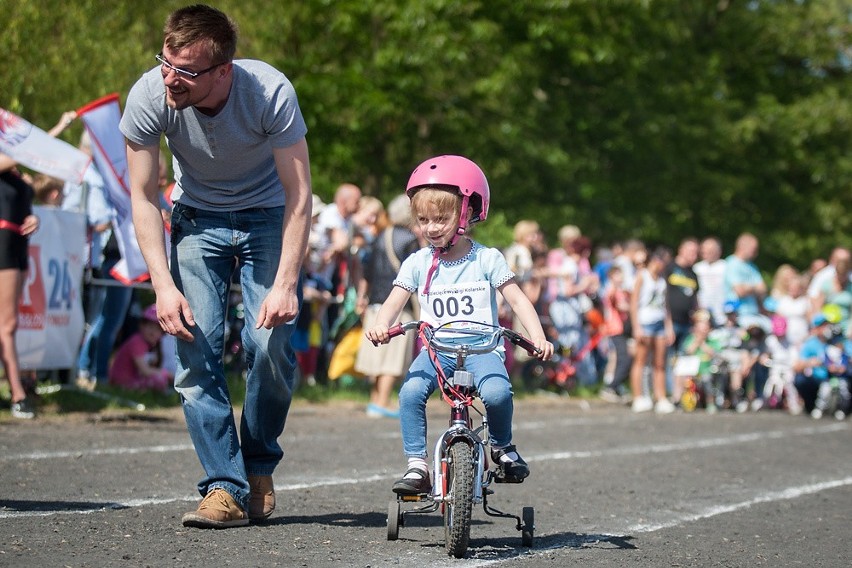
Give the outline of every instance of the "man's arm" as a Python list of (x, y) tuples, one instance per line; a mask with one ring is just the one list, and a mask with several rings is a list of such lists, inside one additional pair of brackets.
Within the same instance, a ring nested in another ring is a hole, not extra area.
[(193, 336), (183, 323), (194, 326), (194, 320), (187, 301), (176, 287), (170, 273), (165, 249), (164, 226), (159, 206), (158, 179), (159, 148), (155, 146), (143, 146), (126, 140), (133, 223), (140, 249), (146, 262), (156, 296), (158, 316), (164, 332), (192, 342)]
[(298, 142), (286, 148), (273, 148), (273, 154), (278, 174), (284, 188), (286, 200), (282, 238), (282, 251), (278, 269), (272, 290), (261, 306), (257, 321), (257, 328), (264, 327), (268, 329), (292, 320), (298, 313), (297, 288), (299, 275), (307, 245), (311, 216), (311, 178), (307, 141), (303, 138)]

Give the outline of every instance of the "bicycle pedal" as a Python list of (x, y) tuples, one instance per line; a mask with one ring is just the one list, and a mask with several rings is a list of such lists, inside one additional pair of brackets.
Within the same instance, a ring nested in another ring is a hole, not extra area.
[(403, 502), (418, 502), (426, 500), (429, 494), (425, 493), (420, 494), (413, 494), (409, 495), (397, 494), (397, 500)]
[(506, 475), (502, 468), (498, 468), (495, 472), (494, 477), (494, 481), (497, 483), (511, 483), (515, 484), (519, 483), (523, 483), (526, 477), (521, 477)]
[(495, 480), (496, 483), (500, 483), (519, 484), (524, 482), (525, 478), (514, 477), (510, 476), (503, 476), (499, 477), (496, 477)]

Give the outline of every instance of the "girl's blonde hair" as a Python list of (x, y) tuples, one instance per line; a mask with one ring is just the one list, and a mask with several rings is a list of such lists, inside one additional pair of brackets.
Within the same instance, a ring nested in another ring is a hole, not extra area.
[(451, 217), (457, 219), (460, 217), (462, 201), (462, 196), (456, 192), (444, 189), (434, 188), (424, 188), (417, 191), (411, 198), (411, 210), (415, 218), (420, 213), (426, 212), (427, 208), (434, 207), (439, 211), (443, 213), (451, 213)]

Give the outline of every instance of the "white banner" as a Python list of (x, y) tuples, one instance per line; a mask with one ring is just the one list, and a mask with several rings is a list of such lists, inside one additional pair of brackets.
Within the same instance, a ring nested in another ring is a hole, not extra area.
[(65, 369), (75, 367), (85, 325), (81, 299), (84, 262), (82, 254), (86, 245), (86, 220), (84, 214), (47, 207), (36, 206), (33, 213), (40, 218), (40, 227), (29, 239), (29, 265), (19, 306), (18, 327), (16, 343), (21, 369)]
[(0, 108), (0, 152), (9, 156), (17, 162), (36, 171), (68, 181), (80, 183), (91, 158), (74, 146), (50, 136), (44, 131), (12, 113)]
[(111, 94), (88, 104), (76, 111), (82, 120), (91, 138), (93, 155), (96, 165), (104, 180), (107, 191), (107, 197), (116, 212), (113, 227), (122, 259), (112, 271), (113, 277), (126, 284), (147, 280), (149, 276), (147, 267), (139, 247), (132, 221), (127, 159), (124, 138), (119, 128), (121, 113), (117, 94)]

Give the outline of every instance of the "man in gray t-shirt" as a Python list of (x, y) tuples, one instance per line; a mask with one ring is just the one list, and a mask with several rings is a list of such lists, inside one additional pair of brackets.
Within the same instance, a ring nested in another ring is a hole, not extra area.
[[(306, 128), (292, 84), (282, 73), (261, 61), (235, 60), (237, 27), (223, 12), (201, 4), (173, 11), (166, 22), (163, 45), (156, 67), (143, 75), (130, 91), (120, 127), (126, 139), (134, 225), (157, 298), (158, 319), (164, 331), (177, 337), (176, 389), (181, 395), (186, 421), (206, 477), (197, 484), (203, 499), (198, 509), (183, 516), (183, 525), (202, 528), (225, 528), (265, 520), (276, 505), (272, 474), (284, 454), (277, 441), (283, 431), (294, 386), (295, 358), (289, 341), (300, 306), (299, 271), (306, 248), (311, 215), (311, 193)], [(243, 345), (248, 366), (245, 402), (238, 436), (223, 370), (224, 329), (229, 284), (238, 268), (245, 309)], [(166, 255), (157, 184), (160, 139), (164, 135), (174, 158), (175, 181), (170, 263)]]

